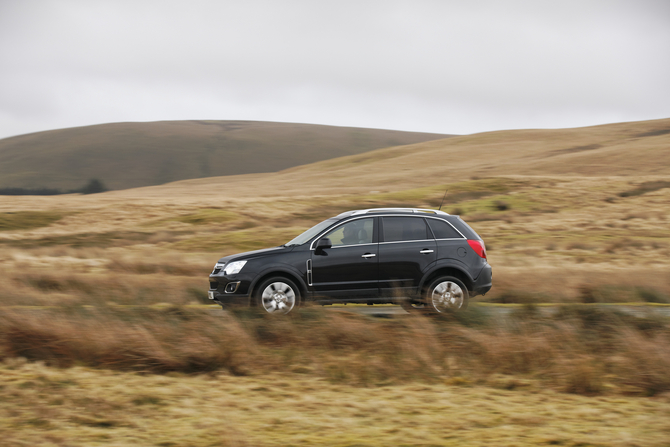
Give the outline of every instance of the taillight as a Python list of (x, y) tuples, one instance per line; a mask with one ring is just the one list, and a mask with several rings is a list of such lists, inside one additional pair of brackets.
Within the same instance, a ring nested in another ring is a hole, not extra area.
[(477, 255), (484, 259), (487, 259), (487, 257), (485, 245), (483, 241), (479, 240), (468, 240), (467, 242)]

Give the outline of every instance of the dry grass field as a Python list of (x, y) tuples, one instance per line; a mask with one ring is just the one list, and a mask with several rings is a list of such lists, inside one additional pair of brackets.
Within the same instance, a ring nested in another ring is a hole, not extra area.
[(584, 446), (665, 446), (670, 433), (669, 398), (644, 399), (622, 396), (589, 397), (554, 392), (529, 383), (517, 389), (509, 389), (440, 383), (429, 384), (413, 383), (366, 388), (335, 384), (303, 374), (242, 377), (226, 375), (140, 375), (76, 367), (65, 370), (18, 362), (7, 362), (0, 370), (3, 380), (0, 426), (1, 444), (5, 446), (45, 445), (82, 446), (106, 445), (125, 446), (419, 446), (532, 446), (543, 445)]
[[(5, 445), (579, 445), (664, 446), (670, 438), (670, 321), (653, 312), (636, 317), (593, 306), (599, 303), (641, 303), (650, 308), (670, 301), (670, 119), (578, 129), (493, 132), (389, 148), (270, 173), (200, 179), (86, 196), (0, 197), (0, 359), (0, 432)], [(485, 239), (494, 273), (494, 289), (463, 315), (432, 318), (399, 315), (383, 319), (307, 306), (290, 319), (267, 319), (252, 311), (227, 312), (206, 307), (207, 276), (217, 258), (226, 254), (281, 244), (321, 220), (348, 209), (397, 206), (438, 207), (446, 188), (450, 189), (443, 210), (460, 215)], [(488, 303), (523, 303), (506, 319), (495, 318), (486, 312)], [(563, 306), (551, 317), (536, 310), (542, 302)]]

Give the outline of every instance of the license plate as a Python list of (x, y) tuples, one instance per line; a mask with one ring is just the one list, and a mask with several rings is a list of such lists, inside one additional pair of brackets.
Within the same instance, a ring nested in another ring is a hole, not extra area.
[(210, 300), (214, 300), (214, 292), (212, 291), (208, 291), (208, 297)]

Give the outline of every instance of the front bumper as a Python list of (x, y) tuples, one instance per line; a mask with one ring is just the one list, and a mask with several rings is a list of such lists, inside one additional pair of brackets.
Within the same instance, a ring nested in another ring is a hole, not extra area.
[(218, 304), (224, 307), (243, 306), (248, 306), (250, 302), (249, 300), (249, 296), (247, 295), (221, 293), (215, 290), (211, 290), (207, 292), (209, 298), (213, 303)]
[(213, 301), (223, 306), (242, 305), (249, 305), (249, 292), (253, 275), (247, 275), (239, 274), (226, 276), (222, 274), (211, 274), (209, 277), (209, 285), (208, 298)]

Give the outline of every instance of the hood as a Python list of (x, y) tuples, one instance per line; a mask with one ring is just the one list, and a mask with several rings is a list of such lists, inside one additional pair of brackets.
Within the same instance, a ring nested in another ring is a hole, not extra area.
[(264, 256), (265, 254), (272, 253), (280, 251), (291, 251), (294, 247), (288, 247), (280, 246), (271, 248), (263, 249), (240, 253), (223, 257), (218, 260), (218, 263), (230, 262), (233, 261), (250, 259)]

